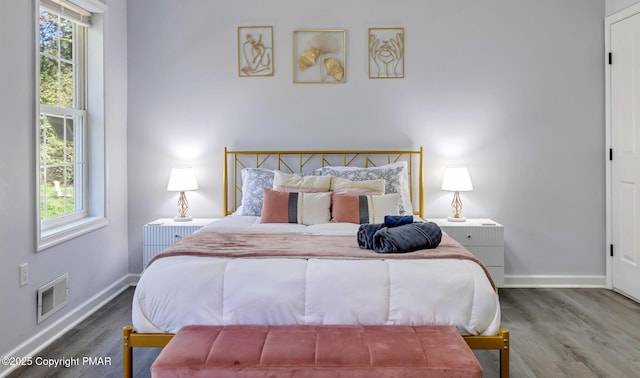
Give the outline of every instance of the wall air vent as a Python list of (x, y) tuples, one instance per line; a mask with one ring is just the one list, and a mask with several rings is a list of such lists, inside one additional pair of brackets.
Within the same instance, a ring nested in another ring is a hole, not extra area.
[(67, 299), (68, 289), (67, 285), (68, 277), (68, 273), (66, 273), (59, 277), (39, 288), (37, 294), (37, 323), (39, 324), (47, 318), (59, 310), (67, 304)]

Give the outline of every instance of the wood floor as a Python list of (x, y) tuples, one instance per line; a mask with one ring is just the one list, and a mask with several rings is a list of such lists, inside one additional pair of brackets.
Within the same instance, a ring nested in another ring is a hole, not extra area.
[[(502, 325), (510, 329), (511, 341), (511, 377), (577, 377), (581, 378), (596, 377), (627, 378), (640, 377), (640, 304), (608, 290), (600, 289), (501, 289)], [(45, 358), (80, 358), (80, 366), (50, 368), (32, 367), (15, 371), (8, 377), (122, 377), (121, 336), (123, 326), (130, 324), (133, 287), (124, 292), (102, 309), (83, 322), (38, 355)], [(160, 350), (153, 348), (135, 348), (134, 353), (134, 377), (149, 377), (149, 367)], [(498, 377), (498, 354), (494, 351), (477, 351), (476, 355), (483, 366), (485, 377)], [(111, 366), (82, 366), (83, 356), (111, 358)]]

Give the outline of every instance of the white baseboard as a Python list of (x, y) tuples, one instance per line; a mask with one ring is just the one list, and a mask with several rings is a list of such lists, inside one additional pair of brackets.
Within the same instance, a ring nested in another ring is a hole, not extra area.
[[(6, 356), (35, 356), (41, 351), (75, 326), (87, 318), (125, 290), (134, 284), (138, 280), (139, 276), (128, 274), (115, 282), (111, 285), (95, 295), (61, 318), (46, 328), (36, 334), (9, 352)], [(5, 366), (0, 363), (0, 377), (4, 377), (19, 366)]]
[(535, 275), (505, 275), (505, 283), (500, 287), (509, 288), (606, 288), (606, 278), (604, 275), (600, 276), (593, 275), (569, 276)]

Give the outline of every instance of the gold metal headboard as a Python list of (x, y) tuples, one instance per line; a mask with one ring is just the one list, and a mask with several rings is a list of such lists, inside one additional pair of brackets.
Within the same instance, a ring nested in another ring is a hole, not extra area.
[[(331, 166), (373, 167), (407, 160), (411, 199), (414, 209), (414, 214), (423, 216), (424, 212), (423, 183), (423, 148), (416, 150), (305, 150), (279, 151), (230, 151), (225, 146), (224, 153), (223, 182), (223, 191), (224, 215), (231, 215), (241, 204), (242, 192), (241, 171), (245, 168), (258, 168), (275, 169), (290, 173), (296, 173), (311, 172), (319, 167)], [(417, 194), (418, 201), (416, 207), (415, 194)]]

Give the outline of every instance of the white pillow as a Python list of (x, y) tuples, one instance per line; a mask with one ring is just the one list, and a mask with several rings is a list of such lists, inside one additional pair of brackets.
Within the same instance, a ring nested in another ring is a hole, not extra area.
[(290, 174), (277, 170), (274, 171), (273, 188), (274, 190), (291, 192), (327, 192), (330, 190), (331, 182), (331, 176), (302, 176)]
[(355, 194), (362, 195), (373, 194), (380, 195), (385, 194), (385, 180), (383, 179), (356, 181), (334, 176), (329, 176), (331, 179), (331, 191), (335, 194)]

